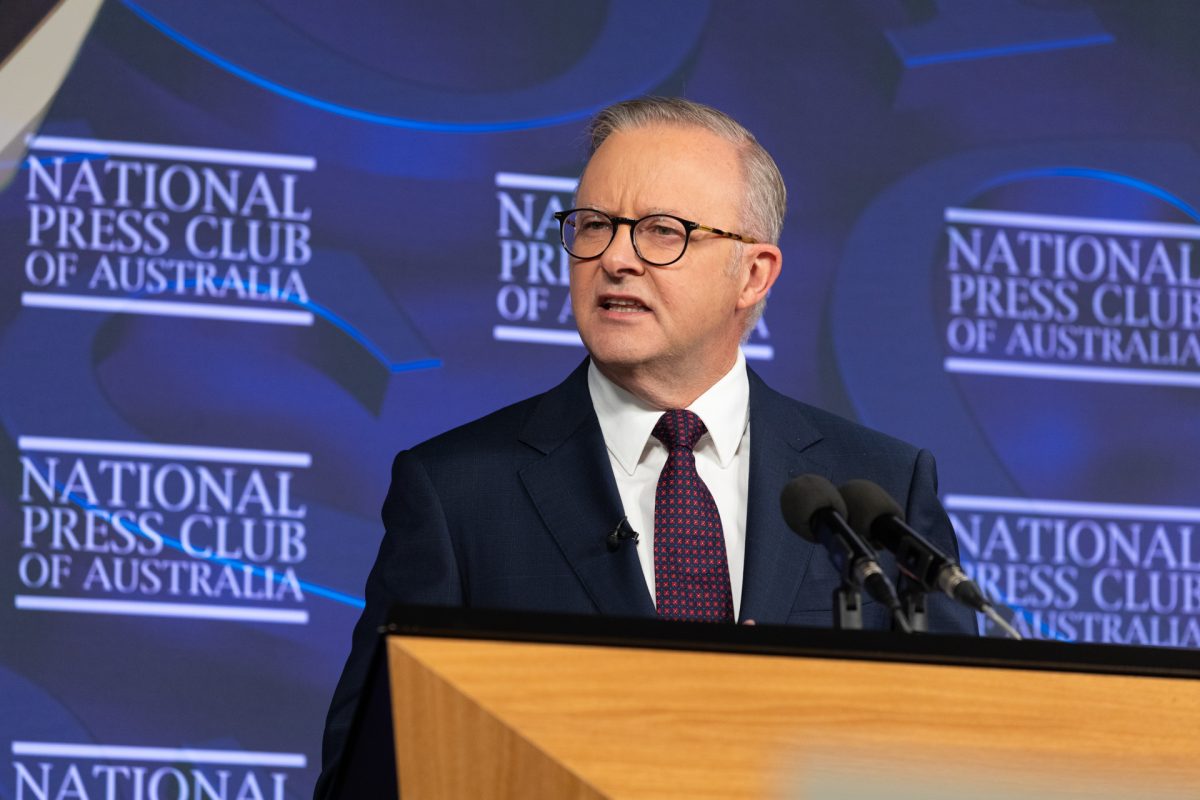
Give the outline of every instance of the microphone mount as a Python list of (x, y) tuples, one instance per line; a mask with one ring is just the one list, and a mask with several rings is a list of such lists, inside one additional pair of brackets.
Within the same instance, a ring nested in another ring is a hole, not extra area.
[(606, 540), (606, 546), (609, 552), (616, 552), (624, 541), (632, 541), (636, 547), (639, 540), (639, 534), (633, 530), (628, 521), (627, 517), (622, 517), (618, 522), (612, 532), (607, 535)]

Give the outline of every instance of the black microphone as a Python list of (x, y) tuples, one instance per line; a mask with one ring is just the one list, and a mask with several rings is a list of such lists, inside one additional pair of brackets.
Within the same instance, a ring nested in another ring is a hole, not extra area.
[(784, 487), (780, 501), (784, 518), (791, 529), (810, 542), (818, 543), (825, 547), (834, 565), (840, 572), (844, 581), (855, 586), (861, 586), (873, 597), (887, 606), (891, 611), (898, 627), (906, 632), (911, 631), (894, 587), (878, 563), (873, 549), (846, 523), (846, 504), (832, 483), (820, 475), (806, 474), (793, 479)]
[(873, 543), (894, 553), (901, 572), (927, 591), (939, 591), (973, 609), (984, 613), (994, 620), (1001, 619), (1000, 625), (1015, 638), (1021, 638), (996, 612), (980, 587), (967, 576), (957, 561), (944, 553), (924, 536), (906, 523), (902, 509), (890, 495), (875, 483), (864, 480), (852, 480), (842, 486), (840, 492), (849, 510), (849, 522), (856, 532)]
[(611, 552), (617, 551), (623, 541), (632, 540), (636, 546), (639, 540), (639, 534), (631, 528), (626, 517), (622, 517), (612, 532), (607, 535), (606, 540), (607, 549)]

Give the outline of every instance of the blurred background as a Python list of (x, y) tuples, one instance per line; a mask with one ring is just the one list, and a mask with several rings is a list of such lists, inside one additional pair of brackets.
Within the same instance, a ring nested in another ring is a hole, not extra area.
[(1181, 0), (852, 0), (805, 2), (556, 2), (217, 0), (201, 4), (152, 0), (8, 0), (0, 8), (0, 518), (4, 521), (0, 650), (2, 797), (308, 797), (318, 770), (321, 727), (382, 531), (377, 517), (395, 451), (557, 383), (585, 356), (574, 331), (553, 212), (570, 205), (589, 115), (609, 103), (645, 94), (680, 95), (721, 108), (749, 127), (778, 161), (790, 189), (782, 275), (746, 351), (749, 364), (777, 389), (933, 450), (965, 563), (1026, 636), (1142, 646), (1200, 647), (1200, 404), (1200, 200), (1199, 5)]

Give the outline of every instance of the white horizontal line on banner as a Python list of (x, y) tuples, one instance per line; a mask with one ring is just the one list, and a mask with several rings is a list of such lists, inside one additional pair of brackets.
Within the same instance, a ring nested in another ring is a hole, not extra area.
[(498, 325), (493, 327), (493, 338), (498, 341), (505, 341), (564, 345), (579, 346), (584, 346), (578, 333), (574, 331)]
[(774, 356), (774, 351), (773, 346), (760, 344), (743, 344), (741, 348), (746, 358), (750, 360), (773, 360)]
[(985, 375), (1035, 378), (1140, 385), (1153, 385), (1200, 388), (1200, 374), (1159, 370), (1152, 370), (1048, 364), (954, 357), (944, 359), (945, 372)]
[(278, 609), (194, 604), (115, 600), (96, 598), (81, 598), (15, 595), (15, 608), (28, 610), (87, 613), (118, 616), (139, 616), (236, 621), (250, 621), (306, 625), (310, 621), (307, 610)]
[(503, 172), (497, 172), (495, 176), (495, 184), (497, 188), (525, 189), (569, 193), (573, 193), (577, 187), (578, 179), (553, 176)]
[(943, 499), (943, 505), (948, 510), (1006, 512), (1078, 517), (1096, 517), (1104, 519), (1125, 519), (1155, 521), (1200, 521), (1200, 508), (1189, 507), (1107, 503), (955, 494), (947, 494)]
[(283, 309), (272, 309), (172, 301), (106, 297), (36, 292), (22, 292), (22, 306), (29, 307), (139, 314), (143, 315), (226, 320), (304, 326), (312, 326), (314, 319), (312, 312)]
[(193, 764), (219, 764), (249, 766), (306, 768), (308, 760), (304, 754), (250, 751), (104, 745), (23, 741), (12, 741), (12, 756), (79, 758), (113, 761), (142, 761)]
[(77, 153), (90, 153), (113, 156), (130, 156), (157, 159), (293, 170), (312, 171), (317, 167), (315, 157), (251, 151), (106, 140), (53, 136), (35, 136), (29, 140), (30, 149)]
[[(578, 332), (567, 330), (534, 328), (530, 327), (496, 325), (493, 329), (493, 340), (502, 341), (578, 346), (584, 346)], [(742, 349), (747, 359), (756, 360), (771, 360), (775, 356), (772, 345), (752, 344), (744, 344)]]
[(1137, 236), (1152, 236), (1172, 238), (1200, 239), (1200, 226), (1187, 224), (1151, 222), (1001, 211), (947, 207), (944, 216), (946, 222), (989, 225), (1006, 227)]
[(129, 456), (189, 461), (209, 461), (285, 467), (307, 468), (311, 466), (311, 454), (303, 452), (248, 449), (221, 447), (56, 437), (21, 435), (18, 439), (18, 448), (23, 451), (52, 452), (75, 454)]

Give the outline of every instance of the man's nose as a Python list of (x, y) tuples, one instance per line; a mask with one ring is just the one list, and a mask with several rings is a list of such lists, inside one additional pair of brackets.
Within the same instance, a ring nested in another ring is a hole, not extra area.
[(646, 268), (646, 264), (638, 255), (632, 241), (631, 228), (627, 225), (622, 224), (617, 226), (614, 237), (605, 251), (600, 258), (600, 265), (609, 275), (614, 277), (624, 274), (642, 274)]

